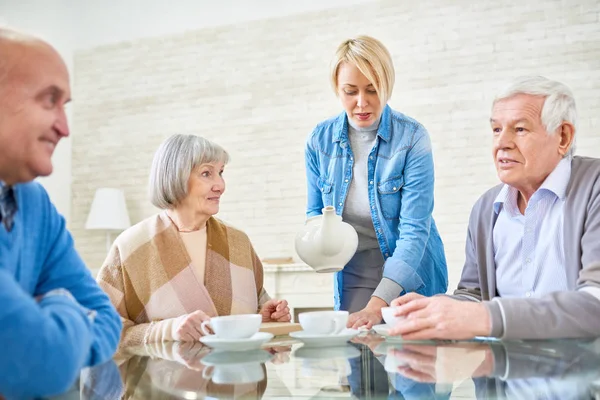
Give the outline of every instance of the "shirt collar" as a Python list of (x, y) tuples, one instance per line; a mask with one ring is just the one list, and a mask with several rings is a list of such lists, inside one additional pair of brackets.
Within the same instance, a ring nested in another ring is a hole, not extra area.
[[(563, 201), (566, 197), (566, 192), (571, 174), (571, 167), (572, 157), (564, 157), (550, 174), (544, 181), (536, 193), (542, 190), (550, 192)], [(517, 204), (517, 189), (505, 184), (496, 197), (493, 204), (494, 211), (497, 215), (505, 204), (508, 212), (515, 215)]]
[(539, 190), (543, 189), (551, 192), (555, 194), (559, 199), (564, 200), (566, 196), (566, 193), (571, 174), (571, 163), (572, 159), (569, 157), (567, 157), (562, 159), (559, 163), (543, 183)]
[(494, 200), (493, 206), (495, 214), (499, 214), (501, 209), (505, 206), (507, 210), (511, 215), (515, 215), (516, 202), (517, 198), (517, 190), (509, 185), (505, 184)]
[[(332, 136), (332, 142), (343, 142), (348, 141), (348, 128), (349, 126), (346, 113), (344, 110), (335, 120), (334, 125), (334, 133)], [(392, 109), (386, 104), (383, 109), (380, 118), (379, 125), (377, 131), (377, 135), (386, 142), (390, 140), (391, 132), (390, 134), (391, 117)]]

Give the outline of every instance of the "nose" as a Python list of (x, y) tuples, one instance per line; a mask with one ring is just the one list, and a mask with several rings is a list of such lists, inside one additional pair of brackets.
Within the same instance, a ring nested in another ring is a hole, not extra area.
[(498, 149), (514, 148), (514, 138), (512, 133), (507, 129), (502, 129), (502, 131), (498, 133), (495, 137), (495, 147)]
[(60, 137), (68, 137), (70, 133), (67, 120), (66, 113), (64, 109), (65, 108), (60, 108), (59, 112), (58, 110), (58, 115), (53, 127)]
[(357, 106), (360, 108), (363, 108), (367, 106), (368, 105), (367, 98), (365, 94), (365, 93), (360, 92), (358, 96), (357, 102)]
[(219, 175), (214, 184), (212, 188), (212, 189), (214, 192), (223, 193), (225, 189), (225, 181), (223, 177), (224, 176)]

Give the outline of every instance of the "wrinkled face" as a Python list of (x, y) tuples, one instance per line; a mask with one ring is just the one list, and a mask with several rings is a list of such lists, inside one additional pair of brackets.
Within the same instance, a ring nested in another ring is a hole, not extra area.
[(16, 45), (0, 46), (0, 50), (5, 50), (9, 55), (4, 66), (0, 66), (0, 131), (0, 178), (9, 184), (30, 181), (39, 176), (48, 176), (53, 170), (51, 157), (59, 141), (70, 134), (65, 113), (65, 105), (70, 99), (69, 75), (66, 67), (58, 54), (46, 45)]
[(498, 176), (502, 182), (516, 188), (522, 192), (535, 192), (560, 161), (569, 148), (572, 137), (565, 137), (564, 127), (559, 128), (558, 132), (554, 134), (548, 134), (541, 120), (541, 113), (545, 99), (539, 96), (520, 94), (494, 103), (490, 121), (494, 140), (493, 155)]
[(346, 62), (344, 62), (339, 65), (337, 78), (338, 88), (338, 95), (349, 120), (359, 127), (367, 127), (373, 124), (378, 119), (382, 112), (383, 107), (374, 86), (356, 66)]
[(220, 162), (210, 163), (202, 164), (194, 168), (188, 181), (188, 194), (181, 204), (183, 206), (195, 210), (196, 213), (211, 216), (217, 214), (219, 210), (220, 198), (225, 190), (225, 182), (223, 178), (224, 163)]

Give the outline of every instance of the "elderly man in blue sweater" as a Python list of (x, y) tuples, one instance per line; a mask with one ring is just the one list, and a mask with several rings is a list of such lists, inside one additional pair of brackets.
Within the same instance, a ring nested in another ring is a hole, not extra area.
[(65, 226), (65, 219), (56, 211), (43, 187), (32, 181), (39, 176), (48, 176), (52, 171), (51, 157), (58, 142), (69, 135), (64, 105), (70, 100), (69, 76), (66, 66), (56, 51), (46, 43), (19, 33), (0, 28), (0, 345), (2, 349), (0, 360), (0, 396), (8, 399), (44, 396), (62, 392), (71, 386), (82, 368), (104, 362), (113, 355), (119, 340), (121, 323), (108, 298), (98, 286), (74, 248), (73, 241)]

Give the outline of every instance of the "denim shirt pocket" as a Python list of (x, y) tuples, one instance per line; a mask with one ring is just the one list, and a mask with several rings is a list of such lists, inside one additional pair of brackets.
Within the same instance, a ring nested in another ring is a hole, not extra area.
[(317, 185), (322, 194), (323, 206), (329, 206), (333, 205), (333, 195), (332, 191), (333, 185), (325, 179), (321, 177), (319, 177), (317, 181)]
[(401, 197), (400, 190), (404, 184), (404, 180), (403, 176), (398, 176), (386, 180), (378, 184), (378, 190), (382, 215), (386, 219), (399, 219), (400, 215)]

